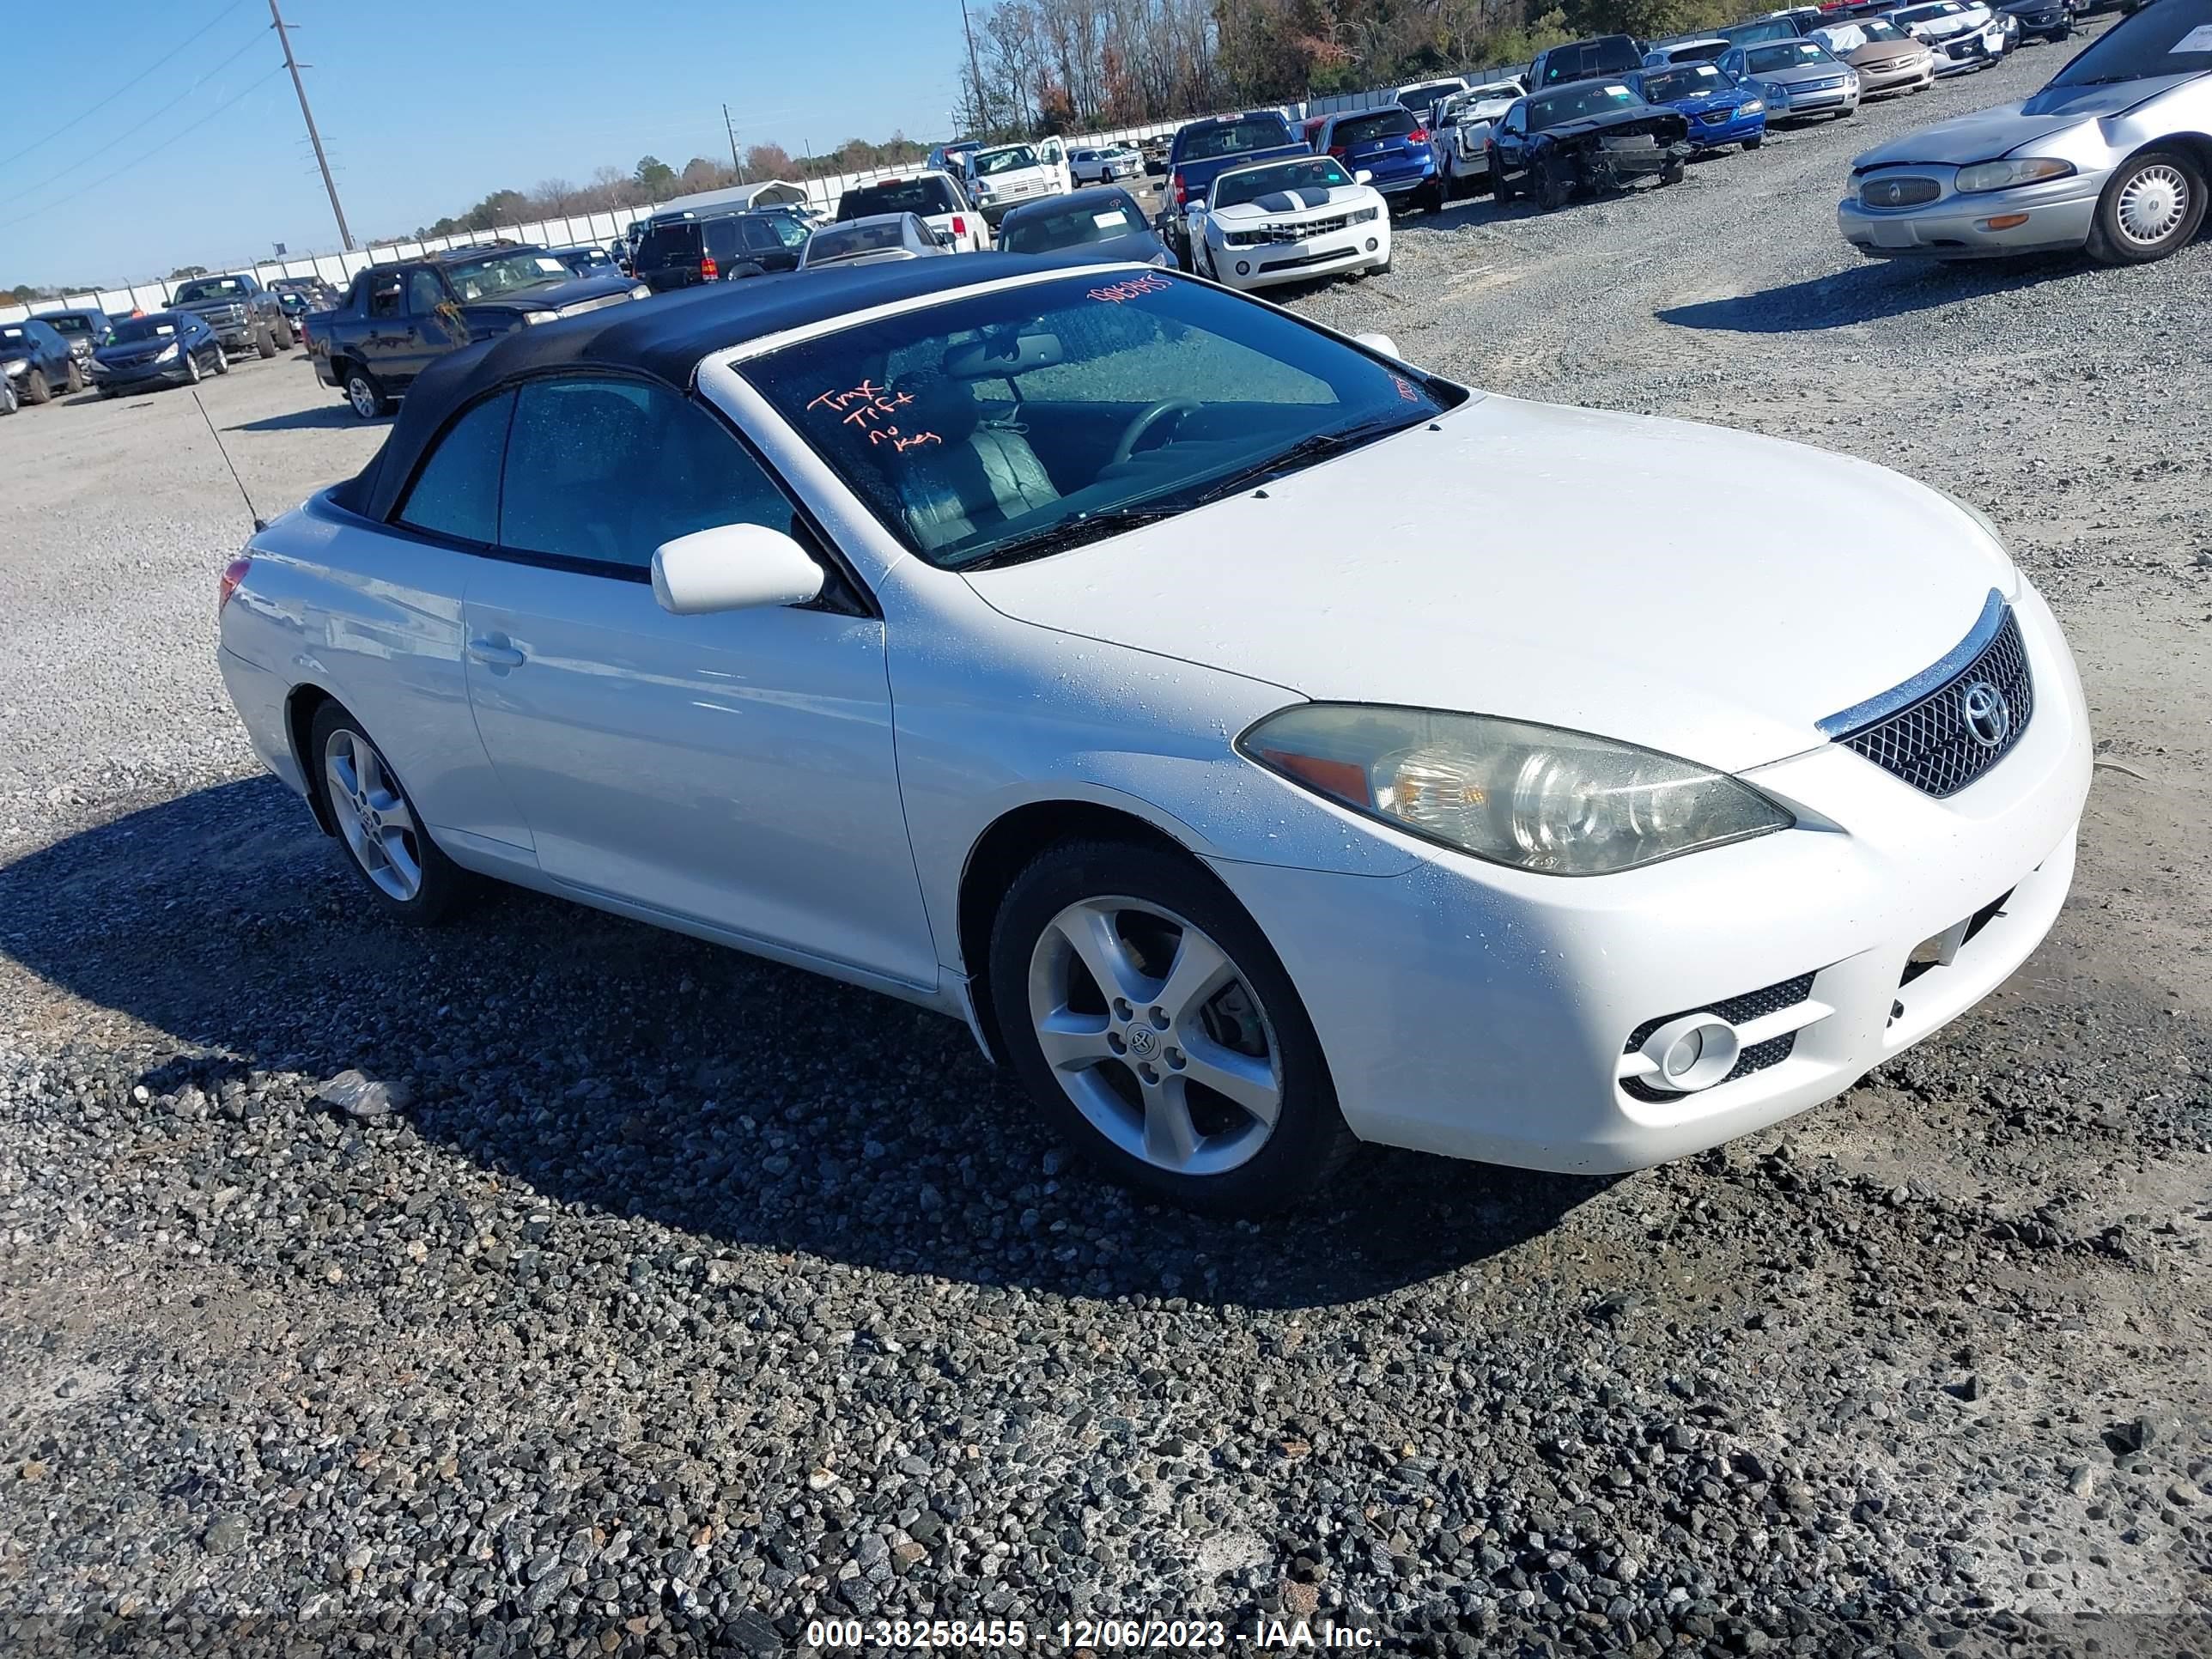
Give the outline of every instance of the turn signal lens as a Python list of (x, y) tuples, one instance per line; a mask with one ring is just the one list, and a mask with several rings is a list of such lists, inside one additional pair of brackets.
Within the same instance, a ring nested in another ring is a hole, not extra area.
[(241, 556), (228, 562), (219, 580), (218, 599), (218, 617), (225, 610), (249, 571), (251, 561), (248, 556)]
[(1258, 722), (1236, 744), (1248, 758), (1352, 809), (1484, 860), (1532, 872), (1573, 876), (1610, 873), (1794, 826), (1790, 812), (1740, 780), (1654, 751), (1573, 731), (1494, 718), (1417, 708), (1316, 703), (1294, 706)]

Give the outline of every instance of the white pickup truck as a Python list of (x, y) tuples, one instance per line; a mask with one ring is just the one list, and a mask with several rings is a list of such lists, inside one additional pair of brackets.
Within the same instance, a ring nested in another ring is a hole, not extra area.
[(1006, 212), (1014, 206), (1063, 192), (1067, 185), (1060, 170), (1030, 145), (1018, 143), (989, 147), (969, 153), (963, 160), (963, 181), (967, 194), (989, 224), (994, 228)]

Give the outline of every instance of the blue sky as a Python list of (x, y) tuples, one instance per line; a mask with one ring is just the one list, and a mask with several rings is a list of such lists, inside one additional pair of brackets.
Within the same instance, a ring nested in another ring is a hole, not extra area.
[[(958, 0), (529, 0), (527, 4), (469, 4), (466, 0), (282, 0), (349, 223), (358, 243), (460, 212), (493, 190), (559, 176), (581, 184), (602, 163), (629, 168), (648, 152), (679, 168), (692, 155), (729, 157), (720, 106), (728, 101), (741, 145), (768, 141), (830, 149), (848, 137), (945, 137), (963, 54)], [(221, 264), (269, 256), (278, 240), (295, 254), (336, 250), (338, 237), (263, 0), (110, 0), (84, 19), (98, 48), (57, 85), (15, 76), (0, 113), (0, 285), (145, 280), (181, 264)]]

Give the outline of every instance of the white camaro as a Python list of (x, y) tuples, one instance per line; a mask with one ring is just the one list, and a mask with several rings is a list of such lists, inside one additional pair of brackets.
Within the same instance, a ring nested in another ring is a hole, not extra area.
[[(1109, 1172), (1183, 1202), (1244, 1211), (1281, 1204), (1324, 1177), (1356, 1139), (1559, 1170), (1623, 1170), (1702, 1148), (1823, 1102), (1988, 994), (2045, 935), (2068, 890), (2091, 758), (2082, 693), (2054, 617), (1976, 512), (1881, 467), (1744, 433), (1483, 395), (1267, 304), (1143, 264), (1069, 269), (991, 254), (903, 262), (590, 314), (510, 335), (426, 369), (370, 469), (258, 532), (222, 579), (221, 667), (252, 742), (354, 861), (366, 903), (400, 920), (436, 920), (477, 876), (508, 880), (798, 964), (959, 1017)], [(1788, 540), (1711, 533), (1718, 493)]]
[(1202, 204), (1193, 207), (1187, 219), (1198, 271), (1229, 286), (1245, 290), (1294, 282), (1388, 270), (1391, 262), (1391, 224), (1387, 202), (1367, 181), (1365, 173), (1350, 173), (1331, 156), (1313, 156), (1266, 161), (1225, 171), (1214, 179)]

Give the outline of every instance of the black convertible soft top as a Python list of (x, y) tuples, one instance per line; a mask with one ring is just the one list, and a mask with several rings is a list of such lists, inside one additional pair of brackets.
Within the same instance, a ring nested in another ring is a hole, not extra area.
[(495, 386), (522, 375), (577, 367), (620, 368), (642, 373), (688, 392), (697, 363), (710, 354), (757, 338), (844, 316), (874, 307), (1079, 261), (992, 252), (919, 258), (881, 264), (770, 276), (698, 287), (589, 312), (562, 321), (524, 328), (449, 355), (429, 365), (410, 385), (386, 441), (362, 473), (333, 489), (331, 501), (343, 509), (379, 520), (387, 518), (424, 451), (455, 411)]

